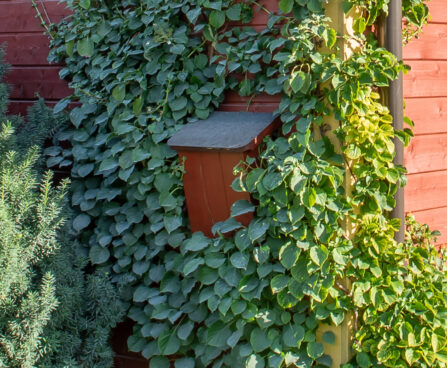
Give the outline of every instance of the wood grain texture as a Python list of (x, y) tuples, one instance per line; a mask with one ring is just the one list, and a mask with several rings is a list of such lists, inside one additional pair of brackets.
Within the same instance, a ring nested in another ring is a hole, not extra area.
[(405, 100), (406, 107), (405, 114), (413, 120), (415, 124), (415, 126), (413, 130), (416, 135), (428, 134), (447, 133), (447, 97), (442, 97), (440, 98), (409, 98)]
[(446, 0), (430, 0), (428, 3), (429, 8), (430, 12), (431, 18), (430, 22), (435, 23), (447, 23), (447, 11)]
[(410, 144), (405, 151), (405, 165), (409, 173), (419, 173), (426, 172), (447, 170), (447, 134), (443, 133), (444, 134), (424, 135), (413, 138)]
[(416, 60), (412, 60), (407, 63), (413, 68), (404, 78), (404, 98), (421, 97), (447, 97), (447, 61), (436, 61)]
[(0, 34), (0, 44), (5, 43), (6, 45), (6, 54), (5, 60), (11, 65), (24, 65), (35, 66), (40, 65), (47, 66), (48, 64), (47, 58), (49, 51), (49, 41), (47, 37), (38, 33), (18, 33), (14, 34)]
[(418, 39), (412, 40), (403, 50), (404, 59), (409, 60), (447, 60), (447, 24), (432, 24), (425, 25), (423, 35)]
[[(6, 1), (0, 1), (0, 33), (43, 32), (40, 22), (36, 17), (36, 12), (31, 5), (31, 1), (27, 0), (8, 0)], [(51, 22), (56, 23), (71, 13), (63, 4), (58, 4), (59, 0), (46, 0), (42, 2), (37, 2), (42, 14), (45, 14), (44, 7)]]
[(407, 212), (412, 211), (419, 211), (437, 208), (447, 207), (447, 170), (445, 171), (440, 171), (425, 173), (412, 174), (408, 175), (408, 183), (404, 190), (405, 190), (405, 209)]
[(38, 94), (45, 99), (55, 100), (63, 98), (71, 93), (66, 82), (60, 79), (58, 73), (60, 68), (51, 66), (49, 67), (13, 67), (6, 78), (6, 82), (12, 85), (11, 99), (34, 99), (37, 93)]
[(443, 207), (441, 208), (431, 209), (427, 210), (412, 212), (415, 216), (416, 220), (423, 224), (428, 224), (431, 230), (437, 230), (441, 232), (441, 236), (437, 240), (438, 244), (447, 244), (447, 207)]
[(15, 34), (0, 34), (0, 44), (6, 43), (6, 54), (5, 60), (11, 65), (33, 66), (44, 65), (48, 65), (47, 59), (49, 51), (49, 40), (45, 35), (38, 33), (17, 33)]

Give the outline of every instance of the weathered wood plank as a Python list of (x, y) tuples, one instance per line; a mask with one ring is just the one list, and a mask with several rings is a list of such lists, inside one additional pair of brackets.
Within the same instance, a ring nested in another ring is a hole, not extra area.
[(32, 66), (41, 65), (48, 65), (47, 59), (49, 52), (49, 40), (45, 35), (37, 33), (18, 33), (14, 34), (0, 34), (0, 44), (6, 43), (6, 54), (5, 60), (12, 65), (28, 65)]
[(438, 172), (433, 172), (408, 175), (408, 183), (405, 189), (405, 207), (406, 211), (419, 211), (436, 208), (447, 207), (447, 171), (436, 171)]
[[(424, 27), (423, 35), (418, 39), (412, 40), (403, 50), (404, 59), (408, 60), (413, 59), (434, 60), (447, 59), (447, 24), (429, 24)], [(443, 6), (447, 9), (447, 4)]]
[(404, 78), (404, 98), (417, 97), (443, 97), (447, 96), (447, 61), (435, 61), (413, 60), (408, 62), (413, 69)]
[[(31, 5), (31, 1), (27, 0), (9, 0), (7, 1), (0, 1), (0, 33), (25, 32), (43, 32), (43, 28), (40, 24), (40, 20), (36, 18), (36, 12)], [(70, 11), (61, 4), (58, 4), (59, 0), (46, 0), (43, 3), (50, 20), (54, 23), (58, 22), (63, 18), (69, 15)], [(42, 2), (37, 2), (42, 14), (45, 14), (42, 6)]]
[(447, 170), (447, 134), (443, 134), (427, 135), (417, 136), (413, 138), (410, 144), (405, 151), (405, 165), (409, 173), (417, 173)]
[(415, 124), (415, 126), (413, 130), (416, 135), (421, 134), (426, 134), (447, 133), (447, 97), (440, 98), (410, 98), (405, 100), (406, 105), (405, 114), (413, 120)]
[(441, 232), (441, 236), (437, 240), (438, 244), (447, 244), (447, 206), (442, 208), (430, 209), (428, 210), (413, 212), (414, 216), (415, 216), (416, 220), (423, 224), (428, 224), (431, 230), (437, 230)]
[(60, 99), (70, 94), (70, 90), (67, 85), (67, 83), (58, 77), (59, 67), (51, 66), (47, 67), (13, 67), (6, 78), (6, 82), (12, 86), (11, 99), (34, 99), (37, 94), (46, 99), (51, 99), (55, 100)]

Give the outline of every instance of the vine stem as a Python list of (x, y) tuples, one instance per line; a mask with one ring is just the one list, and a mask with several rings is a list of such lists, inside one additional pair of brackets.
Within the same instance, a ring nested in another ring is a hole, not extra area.
[[(50, 37), (53, 41), (54, 37), (50, 29), (50, 28), (44, 18), (35, 0), (31, 0), (31, 4), (34, 9), (35, 9), (36, 13), (36, 17), (40, 20), (41, 24), (41, 25), (46, 31), (49, 37)], [(40, 0), (41, 5), (49, 24), (52, 24), (51, 19), (50, 19), (46, 9), (45, 5), (42, 0)]]
[(253, 1), (253, 5), (254, 4), (267, 13), (267, 14), (272, 15), (273, 13), (266, 8), (261, 3), (260, 5), (257, 1)]

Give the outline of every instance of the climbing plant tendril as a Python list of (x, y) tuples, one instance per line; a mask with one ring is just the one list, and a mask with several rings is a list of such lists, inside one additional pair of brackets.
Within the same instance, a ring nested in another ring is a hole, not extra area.
[[(444, 269), (435, 251), (424, 243), (397, 244), (392, 237), (401, 224), (389, 216), (397, 187), (405, 183), (405, 169), (393, 164), (395, 135), (408, 143), (412, 130), (394, 131), (389, 110), (381, 103), (380, 90), (408, 69), (365, 31), (386, 15), (387, 1), (346, 1), (345, 12), (355, 7), (363, 13), (354, 24), (358, 48), (348, 60), (340, 58), (338, 36), (325, 14), (324, 0), (281, 0), (276, 13), (254, 1), (130, 0), (120, 1), (66, 0), (74, 15), (50, 29), (53, 35), (51, 59), (67, 63), (60, 76), (68, 78), (81, 105), (70, 111), (72, 127), (61, 133), (72, 140), (72, 148), (53, 161), (72, 162), (73, 189), (72, 204), (80, 211), (73, 224), (94, 265), (110, 270), (128, 306), (128, 316), (137, 323), (128, 342), (131, 350), (143, 353), (153, 367), (281, 367), (332, 366), (323, 344), (334, 344), (334, 335), (329, 331), (317, 342), (316, 331), (321, 322), (340, 326), (348, 312), (355, 316), (354, 358), (346, 367), (444, 367), (447, 360), (445, 325), (447, 317)], [(214, 226), (218, 237), (212, 240), (199, 233), (189, 234), (182, 185), (183, 165), (165, 142), (183, 124), (205, 118), (221, 104), (227, 91), (234, 91), (250, 100), (258, 94), (283, 95), (277, 112), (282, 120), (281, 133), (266, 140), (258, 160), (250, 159), (235, 169), (234, 190), (249, 192), (258, 205), (240, 201), (233, 205), (231, 218)], [(427, 18), (425, 3), (409, 0), (404, 2), (405, 17), (417, 32)], [(268, 25), (262, 30), (251, 28), (249, 23), (258, 11), (268, 14)], [(236, 222), (237, 215), (254, 211), (254, 219), (247, 228)], [(326, 122), (333, 116), (339, 121), (335, 132)], [(68, 98), (55, 107), (56, 112), (66, 109)], [(353, 236), (347, 236), (347, 222), (353, 230)], [(352, 189), (345, 190), (348, 176)]]

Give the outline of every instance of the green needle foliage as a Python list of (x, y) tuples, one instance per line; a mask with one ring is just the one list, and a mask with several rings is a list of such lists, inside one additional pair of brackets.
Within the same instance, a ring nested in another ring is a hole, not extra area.
[[(10, 368), (55, 367), (112, 367), (112, 354), (109, 341), (111, 329), (121, 317), (121, 306), (116, 297), (116, 291), (103, 272), (84, 273), (88, 260), (77, 247), (66, 222), (70, 215), (66, 209), (67, 180), (63, 182), (55, 189), (51, 171), (43, 173), (39, 147), (64, 118), (54, 118), (51, 110), (40, 101), (31, 109), (26, 123), (14, 116), (14, 126), (1, 114), (0, 143), (0, 366)], [(5, 92), (0, 99), (0, 111), (5, 112), (7, 104), (7, 88), (0, 82), (0, 91)], [(0, 62), (0, 81), (5, 70)]]
[[(122, 299), (128, 303), (127, 315), (137, 323), (128, 342), (130, 349), (150, 359), (150, 368), (289, 367), (324, 367), (332, 364), (324, 346), (335, 342), (331, 332), (317, 340), (317, 328), (322, 322), (340, 326), (348, 313), (355, 316), (356, 334), (352, 366), (417, 367), (445, 367), (445, 275), (435, 252), (416, 241), (398, 245), (392, 238), (400, 223), (388, 215), (395, 205), (393, 194), (405, 181), (405, 168), (393, 164), (395, 136), (408, 143), (412, 130), (394, 131), (389, 111), (381, 102), (379, 91), (408, 68), (380, 45), (373, 34), (365, 35), (365, 30), (386, 15), (388, 0), (355, 0), (344, 2), (345, 12), (356, 6), (363, 15), (354, 23), (358, 48), (348, 60), (341, 60), (337, 34), (325, 15), (324, 0), (281, 0), (275, 13), (250, 0), (181, 0), (65, 1), (74, 15), (51, 28), (53, 49), (51, 59), (66, 63), (60, 75), (68, 77), (76, 99), (82, 104), (70, 111), (71, 128), (61, 133), (60, 140), (70, 140), (73, 149), (52, 148), (47, 151), (49, 164), (73, 164), (72, 204), (77, 211), (73, 226), (92, 263), (113, 274), (113, 279), (122, 289)], [(231, 218), (213, 227), (218, 237), (213, 239), (189, 231), (181, 178), (183, 167), (165, 141), (185, 123), (207, 118), (230, 90), (250, 100), (260, 94), (282, 95), (277, 113), (282, 122), (280, 135), (266, 139), (257, 160), (251, 158), (235, 169), (234, 190), (248, 192), (256, 201), (256, 207), (244, 200), (233, 205)], [(428, 16), (414, 17), (410, 14), (425, 4), (415, 0), (404, 2), (405, 17), (420, 28)], [(264, 30), (249, 25), (256, 12), (263, 12), (268, 22)], [(236, 221), (237, 215), (254, 211), (254, 219), (246, 228)], [(334, 115), (340, 125), (332, 132), (326, 121)], [(69, 98), (56, 105), (56, 113), (66, 108)], [(340, 145), (335, 149), (330, 139), (335, 133)], [(349, 236), (345, 224), (351, 222), (354, 236)], [(347, 176), (352, 183), (351, 191), (345, 191)]]

